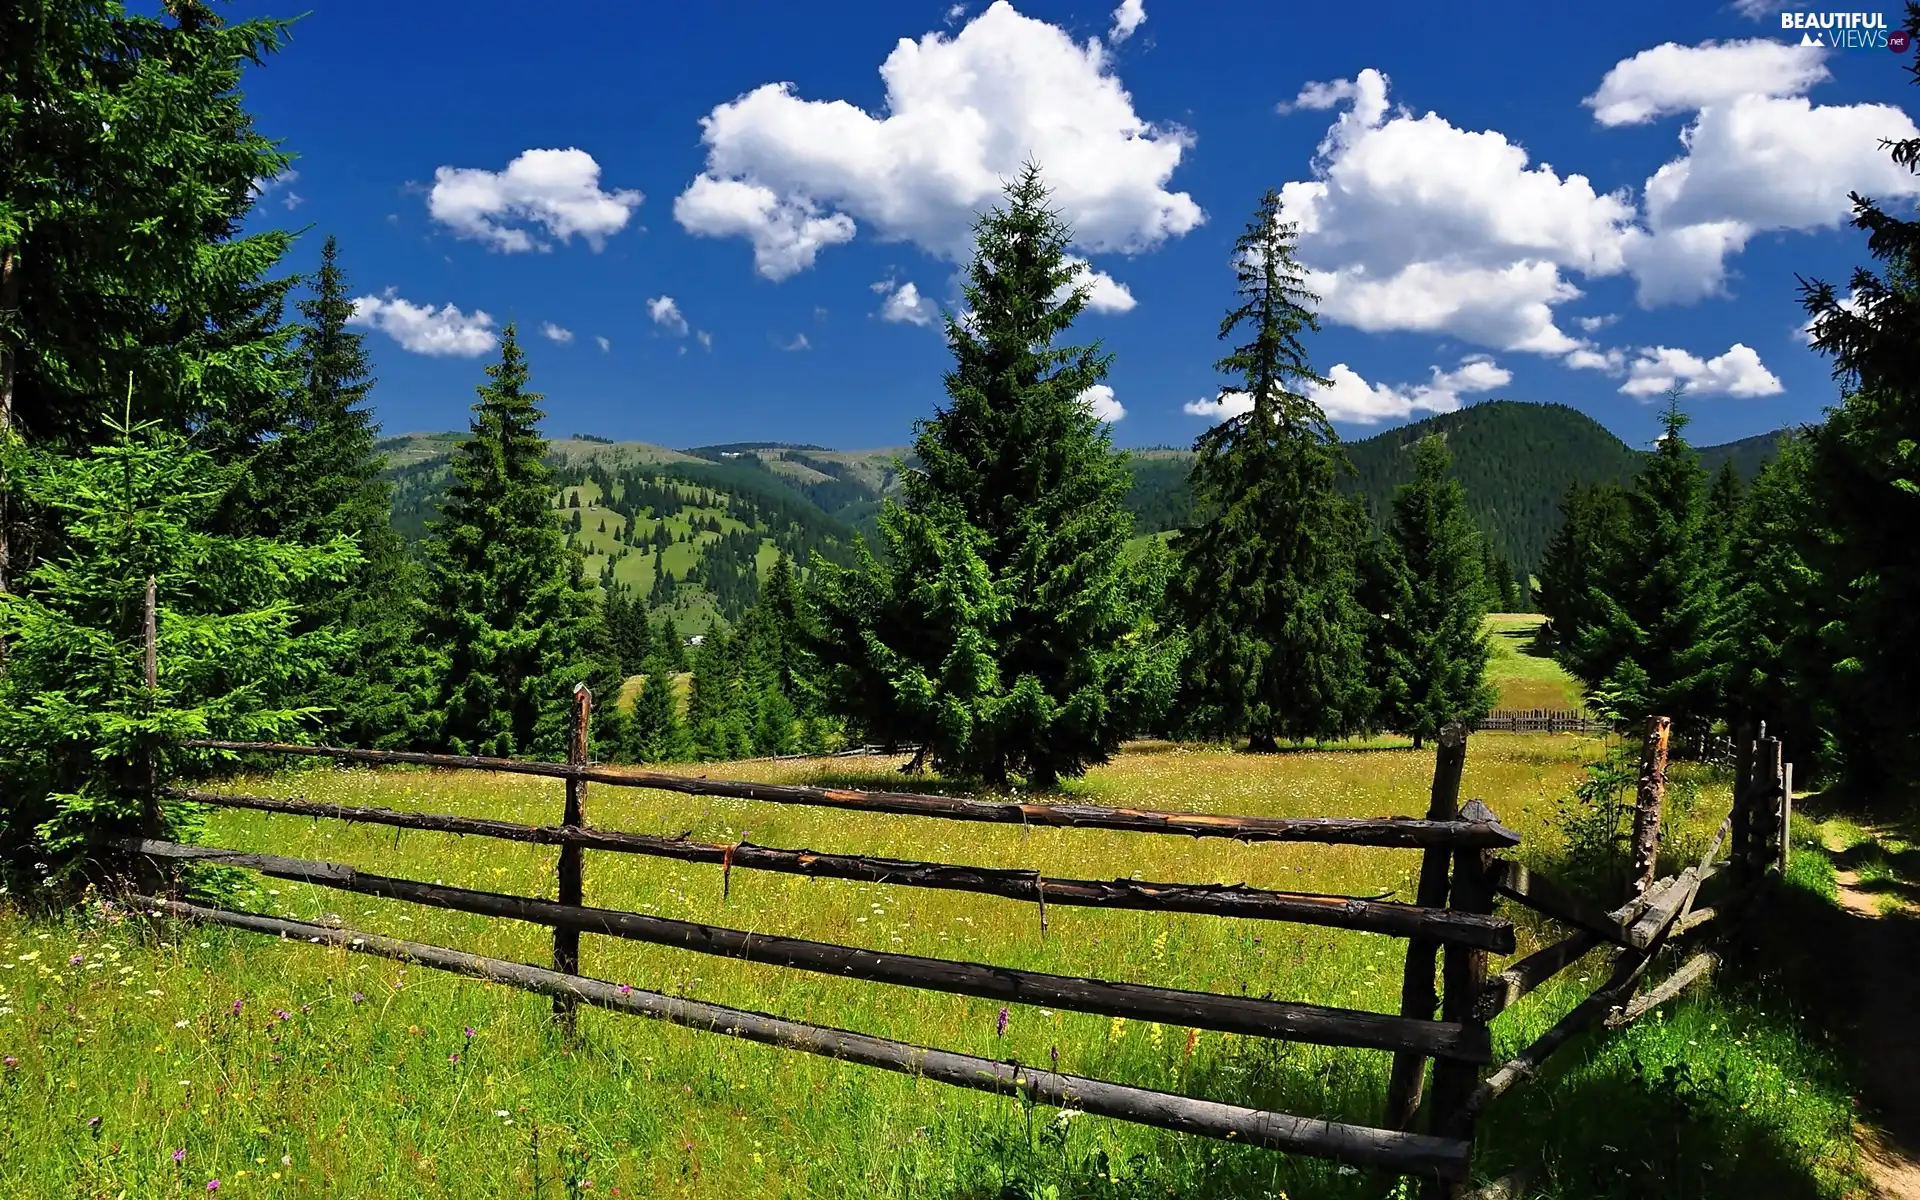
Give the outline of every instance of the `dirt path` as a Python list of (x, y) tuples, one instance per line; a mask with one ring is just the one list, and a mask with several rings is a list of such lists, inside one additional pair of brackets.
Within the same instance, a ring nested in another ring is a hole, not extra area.
[(1883, 869), (1871, 884), (1862, 880), (1859, 849), (1840, 846), (1829, 833), (1826, 847), (1835, 860), (1840, 904), (1849, 916), (1832, 962), (1840, 974), (1834, 985), (1850, 1000), (1847, 1032), (1864, 1071), (1863, 1081), (1879, 1130), (1862, 1128), (1861, 1144), (1866, 1171), (1879, 1196), (1889, 1200), (1920, 1200), (1920, 911), (1907, 899), (1914, 887), (1896, 867), (1890, 879)]

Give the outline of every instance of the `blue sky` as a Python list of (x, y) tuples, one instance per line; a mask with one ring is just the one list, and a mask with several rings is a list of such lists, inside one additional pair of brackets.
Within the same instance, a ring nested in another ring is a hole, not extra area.
[[(1896, 53), (1802, 46), (1771, 3), (1341, 5), (942, 3), (422, 5), (331, 0), (295, 25), (292, 46), (245, 83), (259, 126), (298, 156), (293, 175), (269, 185), (252, 221), (306, 229), (291, 266), (309, 270), (326, 233), (337, 234), (378, 374), (375, 408), (390, 433), (463, 427), (500, 325), (517, 321), (556, 436), (584, 432), (677, 445), (772, 439), (854, 448), (901, 444), (939, 401), (947, 356), (935, 314), (952, 310), (969, 215), (1025, 157), (1038, 159), (1079, 232), (1097, 303), (1078, 328), (1117, 355), (1100, 405), (1122, 446), (1187, 445), (1221, 409), (1215, 333), (1232, 295), (1228, 251), (1264, 189), (1281, 188), (1324, 303), (1312, 361), (1334, 384), (1319, 397), (1349, 438), (1485, 397), (1569, 402), (1637, 445), (1650, 443), (1661, 388), (1687, 382), (1698, 442), (1721, 441), (1816, 417), (1836, 396), (1826, 363), (1804, 346), (1795, 274), (1842, 280), (1865, 248), (1845, 222), (1849, 189), (1905, 203), (1920, 184), (1890, 167), (1875, 138), (1912, 135), (1916, 95)], [(234, 16), (291, 11), (246, 0)]]

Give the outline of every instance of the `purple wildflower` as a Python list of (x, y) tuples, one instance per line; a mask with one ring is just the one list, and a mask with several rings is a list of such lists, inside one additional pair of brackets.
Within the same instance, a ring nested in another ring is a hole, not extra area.
[(271, 1055), (270, 1056), (270, 1060), (275, 1063), (279, 1063), (283, 1061), (283, 1055), (276, 1053)]
[(70, 965), (79, 965), (83, 963), (85, 957), (81, 954), (77, 953), (70, 957), (69, 961)]
[(365, 998), (362, 993), (356, 991), (352, 993), (350, 998), (351, 1002), (357, 1005), (363, 1002)]
[(210, 1193), (218, 1191), (220, 1186), (220, 1182), (216, 1177), (208, 1181), (206, 1189)]
[[(242, 1010), (243, 1002), (237, 999), (232, 1002), (231, 1011), (233, 1015), (239, 1015)], [(216, 1183), (217, 1181), (212, 1181)]]
[(1057, 1071), (1059, 1063), (1059, 1055), (1057, 1045), (1050, 1048), (1050, 1058), (1053, 1069)]
[(176, 1164), (183, 1163), (185, 1155), (185, 1148), (177, 1148), (172, 1154), (172, 1159)]
[(474, 1028), (470, 1026), (466, 1026), (464, 1029), (464, 1037), (470, 1040), (477, 1034)]
[(275, 1009), (274, 1014), (277, 1020), (283, 1022), (291, 1020), (291, 1013), (284, 1009)]
[(460, 1056), (458, 1052), (449, 1053), (449, 1062), (458, 1065), (460, 1060)]
[(1006, 1007), (1000, 1007), (996, 1022), (996, 1036), (1004, 1036), (1009, 1022), (1010, 1013)]
[(102, 1118), (96, 1115), (87, 1119), (86, 1126), (90, 1129), (96, 1129), (102, 1124)]
[(617, 985), (617, 990), (620, 994), (625, 995), (630, 994), (632, 990), (631, 986), (624, 983)]
[(18, 1059), (14, 1056), (8, 1055), (0, 1059), (0, 1065), (8, 1069), (13, 1069), (17, 1067)]
[(313, 1010), (311, 1004), (308, 1003), (304, 1003), (300, 1006), (303, 1013), (309, 1013)]

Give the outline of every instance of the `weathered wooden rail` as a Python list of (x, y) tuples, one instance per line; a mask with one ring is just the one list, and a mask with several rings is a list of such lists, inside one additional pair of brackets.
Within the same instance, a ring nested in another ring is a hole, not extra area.
[[(267, 743), (189, 741), (188, 747), (247, 755), (302, 755), (344, 762), (506, 772), (565, 781), (567, 796), (558, 826), (177, 788), (157, 788), (157, 799), (560, 847), (555, 901), (391, 878), (337, 863), (146, 839), (121, 839), (114, 848), (155, 864), (216, 863), (346, 891), (548, 927), (555, 932), (552, 970), (364, 933), (153, 897), (145, 901), (158, 913), (339, 945), (507, 984), (553, 997), (556, 1018), (570, 1030), (582, 1003), (1150, 1125), (1319, 1156), (1427, 1179), (1430, 1196), (1464, 1194), (1477, 1115), (1587, 1027), (1627, 1023), (1712, 970), (1712, 956), (1699, 954), (1646, 994), (1633, 993), (1664, 947), (1726, 910), (1727, 900), (1695, 906), (1702, 884), (1727, 870), (1743, 881), (1783, 858), (1786, 789), (1757, 741), (1727, 825), (1729, 861), (1718, 862), (1719, 836), (1696, 867), (1655, 880), (1666, 741), (1650, 732), (1636, 827), (1636, 892), (1608, 909), (1497, 855), (1520, 841), (1480, 801), (1459, 802), (1467, 732), (1453, 725), (1440, 735), (1430, 804), (1424, 818), (1266, 818), (821, 788), (607, 768), (586, 760), (591, 696), (579, 689), (568, 763)], [(1398, 1015), (1035, 972), (772, 935), (586, 905), (586, 850), (634, 854), (719, 866), (723, 892), (734, 869), (977, 893), (1037, 905), (1043, 932), (1048, 903), (1284, 921), (1400, 937), (1409, 942)], [(1394, 1053), (1385, 1116), (1378, 1128), (1294, 1116), (1045, 1071), (697, 1002), (591, 979), (580, 970), (582, 932), (874, 982), (1279, 1039)], [(1056, 878), (1037, 872), (694, 840), (590, 826), (588, 784), (950, 820), (1419, 850), (1424, 854), (1414, 902), (1207, 884)], [(1536, 1043), (1490, 1073), (1492, 1021), (1523, 997), (1601, 946), (1618, 952), (1611, 978)], [(1515, 952), (1514, 926), (1494, 911), (1499, 900), (1521, 903), (1571, 928), (1568, 936), (1491, 975), (1487, 957)]]
[(1535, 709), (1496, 709), (1473, 724), (1474, 731), (1491, 732), (1597, 733), (1608, 731), (1609, 727), (1605, 721), (1581, 710)]

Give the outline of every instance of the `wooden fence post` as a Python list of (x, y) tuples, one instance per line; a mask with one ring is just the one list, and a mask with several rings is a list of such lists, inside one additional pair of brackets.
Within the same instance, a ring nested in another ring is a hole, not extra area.
[(1731, 868), (1736, 879), (1743, 884), (1747, 873), (1747, 858), (1751, 819), (1751, 795), (1758, 756), (1758, 738), (1751, 723), (1744, 722), (1736, 734), (1735, 753), (1736, 757), (1728, 851)]
[[(1467, 740), (1465, 726), (1453, 721), (1440, 729), (1427, 820), (1446, 821), (1456, 818)], [(1432, 939), (1409, 939), (1404, 966), (1401, 1016), (1431, 1021), (1439, 1002), (1435, 990), (1435, 956), (1439, 947)], [(1410, 1131), (1422, 1097), (1426, 1058), (1418, 1053), (1396, 1053), (1392, 1066), (1384, 1123), (1387, 1129)], [(1435, 847), (1424, 850), (1415, 904), (1437, 908), (1447, 903), (1450, 849)]]
[[(1432, 1134), (1472, 1141), (1475, 1117), (1467, 1102), (1479, 1084), (1479, 1065), (1448, 1060), (1435, 1062), (1429, 1125)], [(1445, 950), (1442, 1019), (1484, 1029), (1486, 1022), (1478, 1003), (1487, 983), (1487, 953), (1449, 945)], [(1454, 852), (1449, 909), (1489, 915), (1494, 909), (1494, 853), (1489, 849), (1462, 847)], [(1495, 822), (1498, 817), (1478, 799), (1469, 802), (1460, 813), (1461, 820)], [(1449, 1194), (1445, 1184), (1431, 1180), (1426, 1195), (1436, 1200)]]
[(1759, 743), (1759, 753), (1754, 776), (1749, 792), (1751, 798), (1749, 840), (1750, 874), (1756, 879), (1777, 862), (1779, 851), (1777, 840), (1782, 836), (1784, 767), (1782, 742), (1776, 738), (1763, 738)]
[(1671, 732), (1671, 718), (1655, 715), (1647, 719), (1640, 766), (1632, 841), (1632, 895), (1642, 894), (1652, 882), (1656, 874)]
[[(584, 901), (584, 848), (576, 844), (562, 845), (558, 858), (557, 901), (562, 905), (581, 906)], [(577, 683), (574, 689), (568, 760), (571, 765), (585, 766), (588, 762), (590, 721), (592, 694), (584, 683)], [(562, 974), (575, 975), (579, 974), (579, 930), (554, 928), (554, 969)], [(586, 782), (576, 778), (566, 780), (563, 824), (570, 827), (585, 826), (587, 822), (584, 806)], [(553, 1002), (554, 1014), (570, 1038), (577, 1030), (577, 1002), (573, 997), (556, 995)]]
[(1783, 875), (1788, 869), (1790, 861), (1790, 846), (1793, 793), (1793, 764), (1787, 763), (1784, 767), (1782, 787), (1782, 805), (1780, 827), (1780, 843), (1778, 859), (1779, 868)]
[[(151, 574), (146, 582), (143, 609), (143, 678), (150, 697), (157, 688), (157, 578)], [(144, 750), (142, 767), (144, 794), (142, 801), (143, 827), (152, 834), (159, 831), (159, 805), (156, 755), (150, 740)]]

